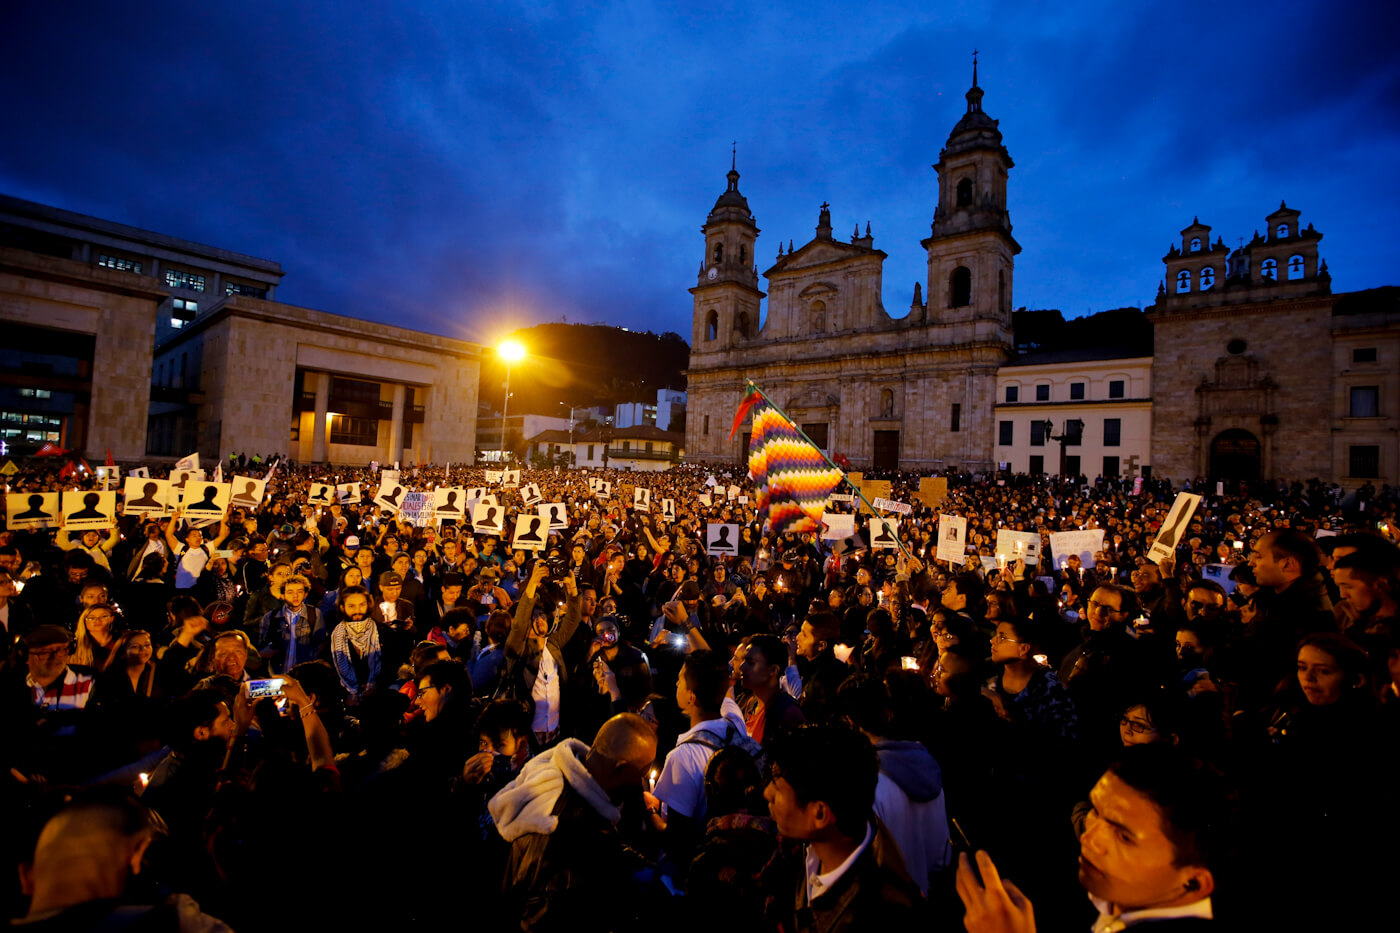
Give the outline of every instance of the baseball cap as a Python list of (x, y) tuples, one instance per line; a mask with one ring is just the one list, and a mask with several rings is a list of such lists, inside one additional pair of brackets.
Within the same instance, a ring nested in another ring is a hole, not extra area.
[(403, 582), (403, 578), (399, 573), (391, 571), (384, 571), (379, 578), (379, 583), (380, 587), (391, 586), (401, 586)]
[(58, 644), (68, 644), (72, 637), (67, 630), (59, 626), (46, 624), (38, 626), (24, 637), (24, 643), (28, 648), (43, 647)]
[(353, 535), (346, 538), (343, 546), (346, 548), (359, 548), (361, 543), (359, 537)]

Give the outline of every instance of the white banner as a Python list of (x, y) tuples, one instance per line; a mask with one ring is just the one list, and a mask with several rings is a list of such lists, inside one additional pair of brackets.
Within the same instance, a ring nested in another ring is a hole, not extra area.
[(1041, 540), (1039, 533), (1004, 529), (998, 529), (994, 555), (1007, 557), (1008, 562), (1020, 559), (1024, 559), (1028, 567), (1034, 567), (1039, 559)]
[(1095, 553), (1103, 549), (1104, 529), (1087, 529), (1067, 532), (1053, 532), (1049, 534), (1051, 550), (1056, 566), (1063, 568), (1068, 557), (1077, 554), (1085, 568), (1095, 567)]
[(940, 514), (937, 529), (937, 559), (947, 561), (955, 566), (965, 563), (966, 545), (966, 517)]
[(907, 515), (912, 513), (912, 505), (880, 497), (873, 499), (873, 504), (876, 509), (890, 512), (894, 512), (903, 515)]

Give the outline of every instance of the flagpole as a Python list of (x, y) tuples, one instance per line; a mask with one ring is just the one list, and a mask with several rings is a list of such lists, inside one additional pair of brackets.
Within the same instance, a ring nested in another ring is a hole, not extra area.
[[(866, 498), (858, 486), (850, 481), (845, 471), (831, 460), (805, 433), (798, 424), (751, 379), (747, 380), (749, 388), (758, 393), (781, 416), (791, 425), (804, 440), (813, 447), (831, 467), (841, 474), (842, 480), (854, 490), (858, 498), (875, 514), (883, 520), (883, 515), (878, 515), (878, 510)], [(895, 541), (906, 558), (912, 559), (913, 556), (896, 534)]]

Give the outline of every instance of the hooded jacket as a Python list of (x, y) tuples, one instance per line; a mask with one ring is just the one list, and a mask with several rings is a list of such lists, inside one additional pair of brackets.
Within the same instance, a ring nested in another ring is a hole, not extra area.
[(952, 858), (941, 769), (931, 754), (921, 743), (909, 741), (875, 740), (874, 745), (878, 757), (880, 773), (875, 796), (875, 812), (889, 832), (900, 852), (910, 876), (926, 896), (931, 876), (950, 867)]

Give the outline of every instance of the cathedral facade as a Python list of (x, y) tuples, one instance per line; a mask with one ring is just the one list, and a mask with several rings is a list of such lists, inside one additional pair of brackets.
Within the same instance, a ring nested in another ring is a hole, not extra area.
[(953, 129), (938, 159), (939, 194), (930, 236), (921, 242), (927, 254), (927, 302), (917, 285), (907, 317), (891, 318), (881, 303), (884, 252), (875, 248), (869, 225), (845, 241), (834, 237), (829, 206), (822, 204), (814, 237), (803, 246), (778, 250), (777, 262), (766, 271), (768, 311), (760, 326), (761, 287), (754, 254), (760, 230), (738, 185), (739, 173), (731, 168), (727, 186), (703, 225), (705, 251), (694, 288), (686, 445), (687, 459), (739, 463), (747, 453), (748, 425), (730, 439), (730, 427), (748, 380), (754, 380), (826, 453), (845, 455), (853, 468), (994, 469), (993, 409), (999, 367), (1012, 357), (1011, 299), (1014, 256), (1021, 250), (1012, 236), (1006, 194), (1008, 171), (1013, 165), (995, 120), (985, 114), (975, 72), (964, 115)]

